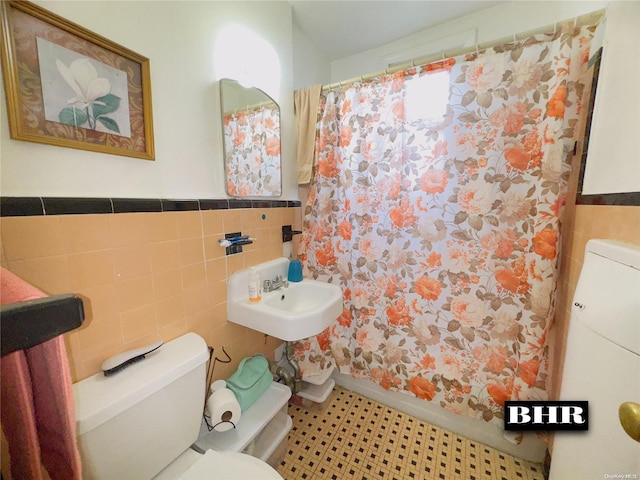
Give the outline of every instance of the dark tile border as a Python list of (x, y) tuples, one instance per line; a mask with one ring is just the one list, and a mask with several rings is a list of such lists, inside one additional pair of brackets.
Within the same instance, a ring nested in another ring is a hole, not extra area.
[(162, 211), (195, 211), (200, 210), (200, 208), (198, 200), (183, 200), (165, 199), (161, 199), (162, 207)]
[(630, 192), (628, 193), (596, 194), (597, 195), (583, 195), (579, 193), (576, 198), (576, 205), (596, 205), (619, 206), (640, 206), (640, 192)]
[(23, 216), (56, 215), (79, 214), (94, 214), (183, 211), (222, 210), (245, 208), (277, 208), (300, 207), (302, 202), (295, 200), (277, 200), (225, 199), (147, 199), (125, 198), (87, 198), (65, 197), (0, 197), (0, 217)]
[(45, 215), (44, 206), (42, 200), (38, 197), (0, 197), (0, 216), (30, 216)]
[(81, 214), (94, 214), (113, 213), (113, 207), (110, 198), (73, 198), (47, 197), (41, 199), (44, 206), (45, 214), (52, 215)]
[(252, 208), (252, 200), (236, 199), (229, 199), (229, 208), (231, 209), (248, 208)]
[(200, 206), (200, 210), (210, 210), (229, 209), (229, 203), (227, 199), (200, 199), (199, 202)]
[(123, 198), (112, 198), (113, 209), (113, 213), (149, 212), (162, 212), (162, 199), (145, 199)]

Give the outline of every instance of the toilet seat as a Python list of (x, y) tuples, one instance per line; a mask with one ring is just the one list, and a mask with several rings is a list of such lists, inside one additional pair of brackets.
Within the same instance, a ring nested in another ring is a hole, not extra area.
[(218, 452), (211, 450), (207, 450), (191, 467), (178, 478), (178, 480), (200, 480), (214, 478), (217, 480), (283, 480), (276, 470), (266, 463), (256, 458), (246, 454), (231, 452)]

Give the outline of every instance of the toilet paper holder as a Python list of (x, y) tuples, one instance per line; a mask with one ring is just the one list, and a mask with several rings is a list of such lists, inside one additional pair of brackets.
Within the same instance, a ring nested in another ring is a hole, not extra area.
[(226, 388), (226, 382), (223, 380), (217, 380), (211, 384), (211, 393), (206, 403), (204, 416), (204, 420), (207, 426), (208, 431), (224, 432), (235, 428), (241, 417), (241, 408), (234, 394), (230, 389)]

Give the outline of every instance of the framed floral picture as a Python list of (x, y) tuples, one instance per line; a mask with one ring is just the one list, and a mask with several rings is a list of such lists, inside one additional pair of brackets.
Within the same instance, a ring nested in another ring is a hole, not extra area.
[(1, 56), (11, 138), (28, 141), (150, 160), (154, 160), (154, 149), (149, 60), (30, 2), (9, 0), (1, 2), (2, 51)]

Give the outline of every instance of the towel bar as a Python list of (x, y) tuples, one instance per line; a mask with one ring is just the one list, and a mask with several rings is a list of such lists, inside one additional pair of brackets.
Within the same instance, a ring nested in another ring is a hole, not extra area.
[(57, 336), (81, 326), (85, 318), (83, 302), (81, 298), (73, 294), (62, 294), (21, 302), (8, 304), (0, 306), (0, 324), (1, 356), (19, 350), (30, 348)]

